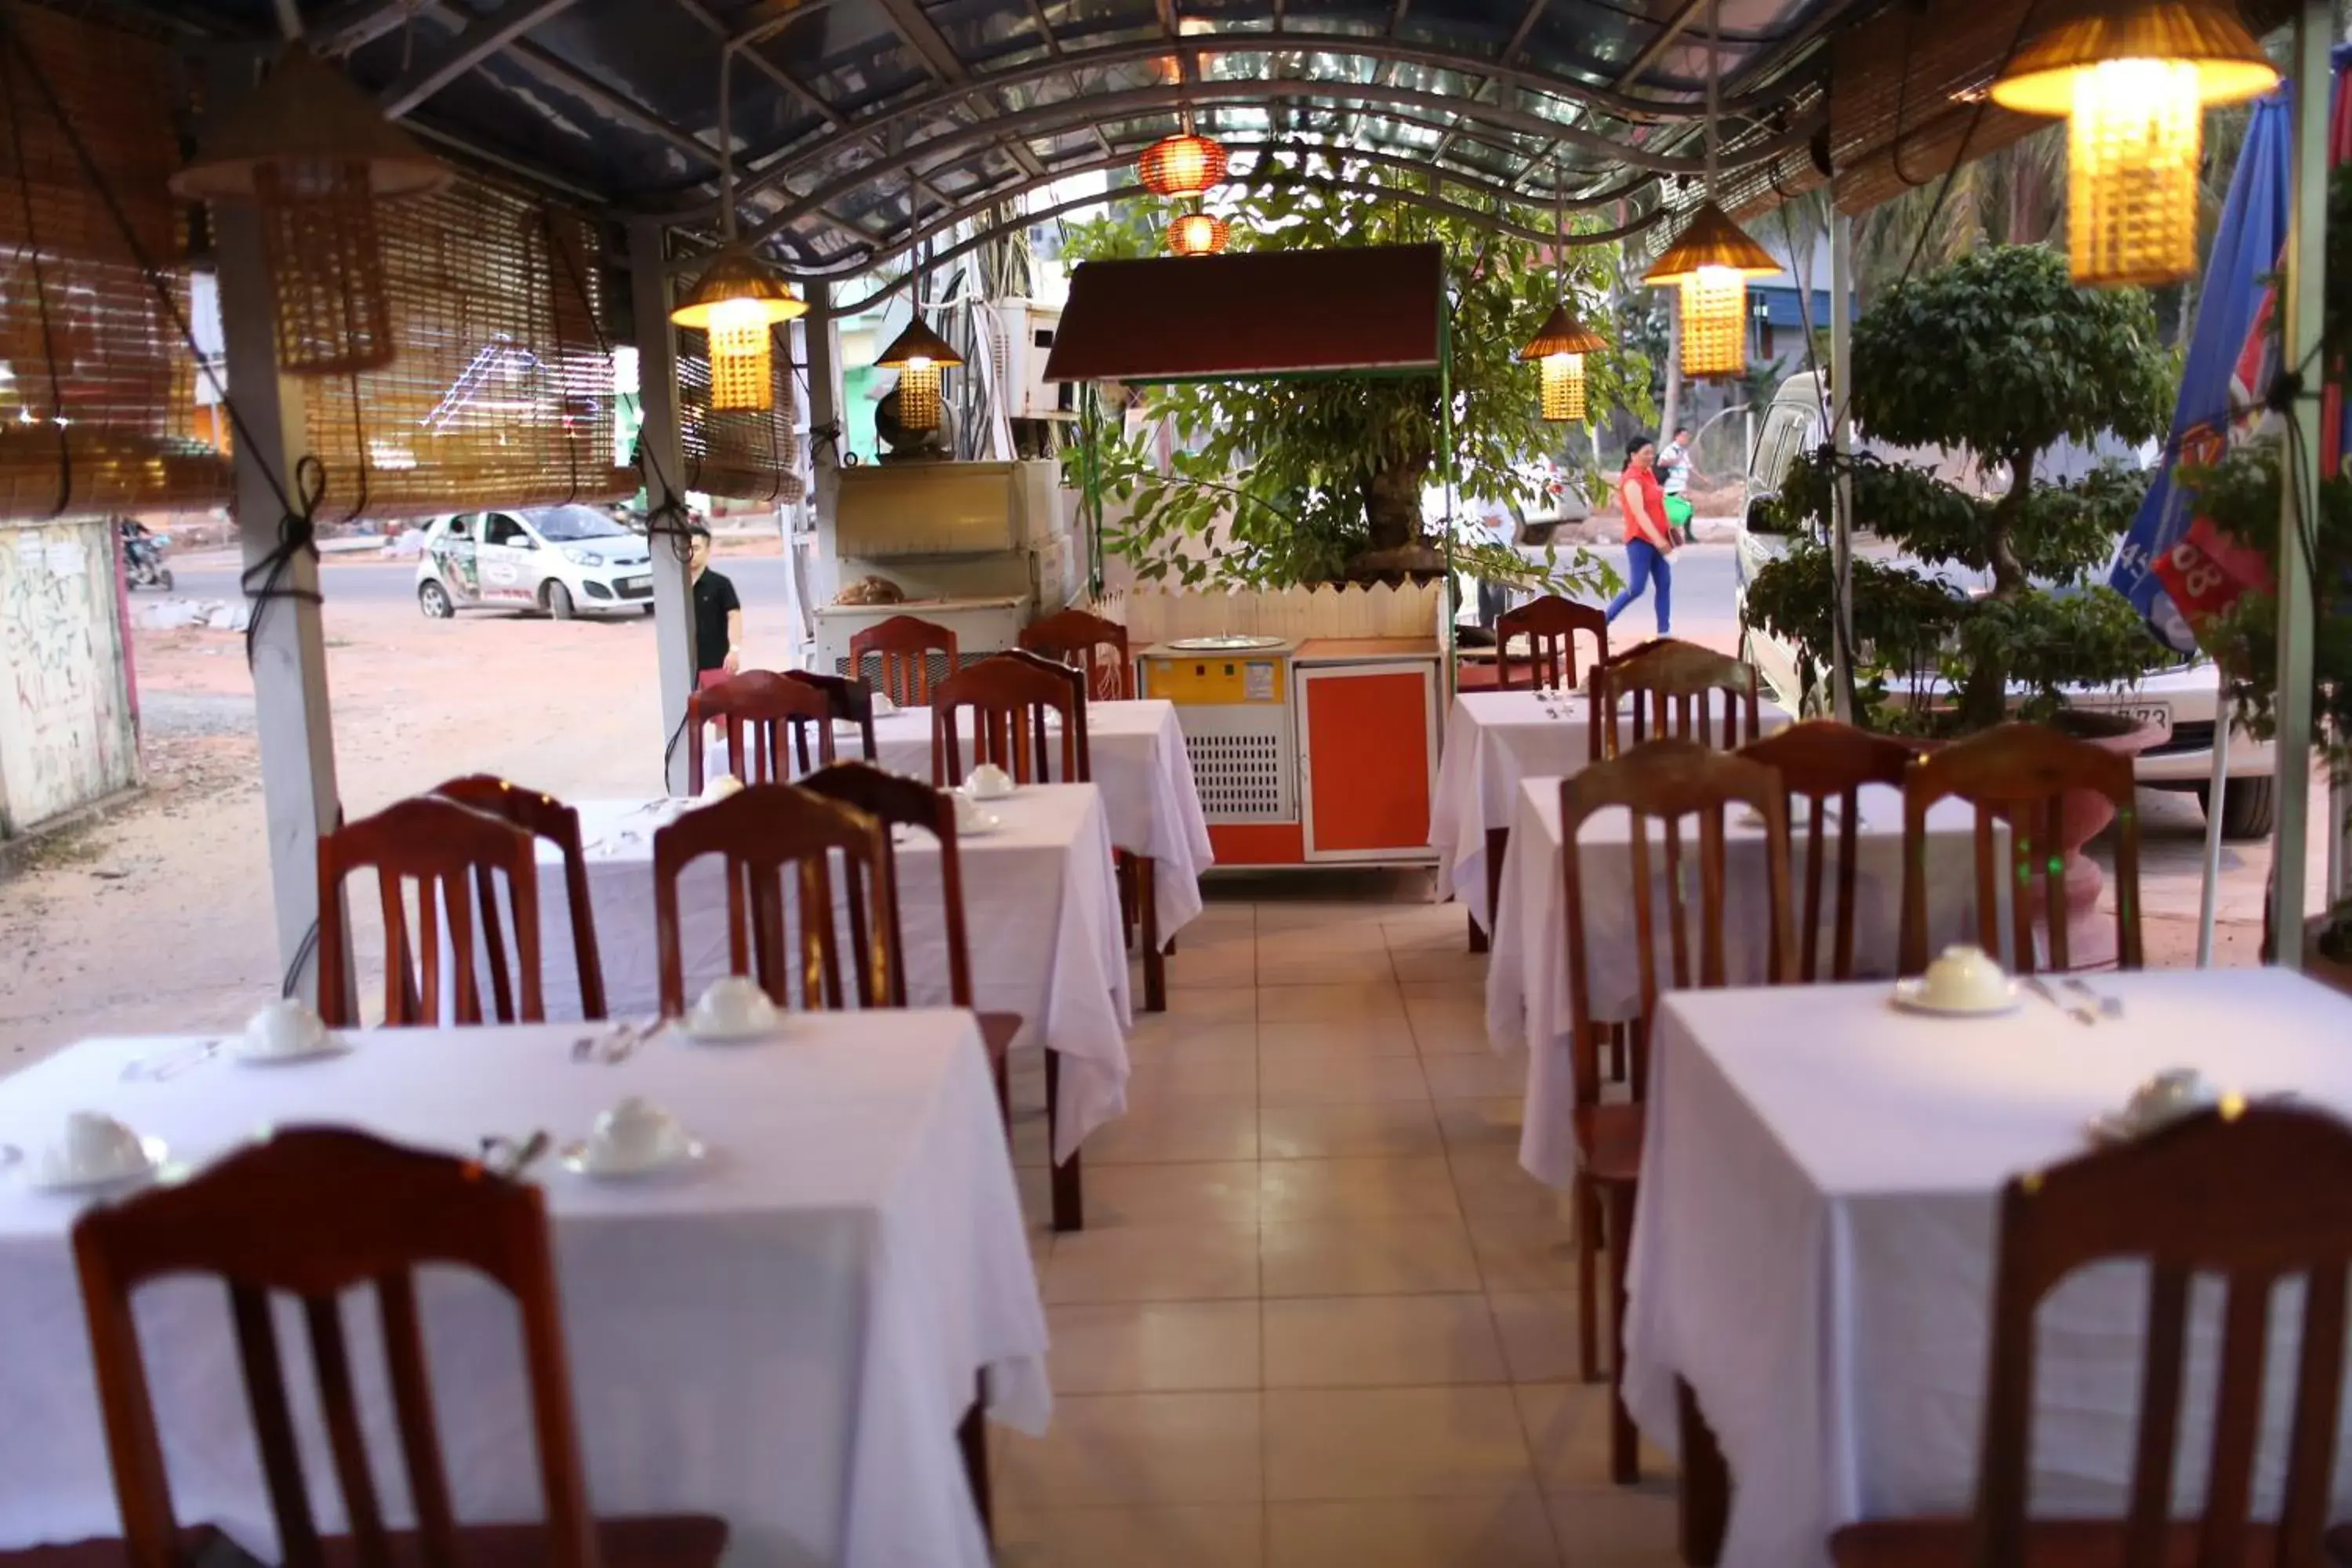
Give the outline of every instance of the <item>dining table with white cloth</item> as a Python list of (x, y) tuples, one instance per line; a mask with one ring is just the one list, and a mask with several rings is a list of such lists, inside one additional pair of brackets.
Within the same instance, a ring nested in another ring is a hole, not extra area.
[[(1519, 786), (1527, 779), (1568, 777), (1588, 766), (1591, 742), (1592, 706), (1583, 691), (1514, 689), (1466, 691), (1457, 694), (1449, 711), (1433, 798), (1429, 844), (1440, 852), (1443, 884), (1490, 936), (1496, 919), (1488, 907), (1490, 857), (1512, 826)], [(1768, 734), (1791, 722), (1790, 714), (1775, 703), (1761, 701), (1759, 710), (1759, 728)], [(1630, 722), (1631, 704), (1627, 700), (1620, 732)]]
[[(1528, 1063), (1520, 1163), (1545, 1183), (1564, 1189), (1574, 1173), (1572, 1035), (1559, 779), (1523, 781), (1502, 882), (1504, 918), (1496, 935), (1486, 982), (1489, 1041), (1499, 1053), (1528, 1047)], [(1642, 982), (1633, 901), (1630, 814), (1613, 806), (1589, 817), (1579, 835), (1591, 1019), (1602, 1023), (1630, 1022), (1640, 1015)], [(1894, 975), (1897, 965), (1903, 875), (1904, 805), (1898, 788), (1867, 784), (1857, 795), (1853, 964), (1856, 976)], [(1727, 979), (1733, 984), (1761, 984), (1769, 971), (1769, 929), (1764, 828), (1748, 808), (1733, 805), (1725, 812), (1725, 956)], [(1948, 799), (1929, 808), (1926, 846), (1930, 949), (1976, 939), (1975, 807)], [(1651, 821), (1646, 827), (1653, 881), (1654, 937), (1663, 987), (1672, 983), (1663, 825)], [(1840, 826), (1834, 816), (1823, 824), (1825, 867), (1820, 938), (1824, 963), (1833, 942)], [(1699, 848), (1696, 819), (1681, 824), (1681, 860), (1695, 972), (1697, 956)], [(1801, 921), (1810, 830), (1791, 827), (1790, 893), (1793, 923)]]
[[(1199, 877), (1213, 864), (1213, 854), (1175, 704), (1160, 700), (1089, 701), (1086, 709), (1092, 781), (1101, 787), (1112, 843), (1122, 851), (1152, 858), (1158, 932), (1164, 942), (1202, 913)], [(904, 707), (876, 716), (876, 764), (906, 776), (933, 782), (933, 719), (929, 708)], [(836, 753), (841, 761), (858, 757), (861, 739), (855, 726), (840, 722), (834, 727)], [(723, 735), (706, 742), (706, 777), (715, 777), (730, 768)], [(974, 765), (971, 747), (971, 710), (960, 714), (965, 772)]]
[[(1131, 1022), (1129, 973), (1121, 946), (1118, 893), (1102, 791), (1092, 784), (1027, 785), (983, 807), (997, 826), (958, 833), (966, 943), (975, 1010), (1019, 1015), (1025, 1023), (1020, 1043), (1040, 1043), (1061, 1057), (1055, 1159), (1065, 1162), (1090, 1131), (1124, 1112), (1129, 1068), (1125, 1034)], [(689, 805), (677, 800), (578, 802), (586, 872), (609, 1016), (622, 1018), (659, 1013), (657, 942), (652, 864), (653, 834)], [(894, 835), (900, 956), (911, 1005), (950, 1005), (940, 841), (928, 832), (901, 828)], [(730, 969), (725, 883), (718, 858), (705, 857), (680, 878), (679, 915), (684, 994), (689, 1002)], [(544, 840), (537, 847), (545, 1013), (553, 1019), (581, 1016), (577, 971), (571, 958), (569, 901), (561, 854)]]
[[(546, 1192), (579, 1438), (593, 1509), (604, 1514), (698, 1511), (729, 1521), (731, 1564), (985, 1564), (990, 1557), (963, 1471), (957, 1433), (982, 1369), (994, 1417), (1034, 1434), (1050, 1419), (1045, 1326), (998, 1105), (971, 1015), (936, 1011), (793, 1015), (775, 1037), (719, 1047), (658, 1035), (616, 1062), (578, 1059), (581, 1024), (355, 1031), (346, 1055), (261, 1066), (153, 1038), (89, 1038), (0, 1080), (0, 1139), (30, 1155), (0, 1180), (0, 1548), (121, 1533), (68, 1232), (85, 1200), (32, 1188), (26, 1174), (73, 1110), (101, 1110), (168, 1144), (170, 1161), (202, 1164), (275, 1126), (343, 1123), (415, 1147), (475, 1156), (484, 1137), (579, 1139), (623, 1096), (644, 1096), (670, 1110), (708, 1150), (701, 1162), (635, 1180), (590, 1181), (549, 1156), (528, 1173)], [(224, 1291), (215, 1279), (150, 1283), (135, 1302), (177, 1517), (218, 1524), (268, 1561), (276, 1544)], [(511, 1300), (482, 1278), (436, 1268), (419, 1276), (425, 1343), (452, 1500), (461, 1521), (535, 1520), (543, 1515)], [(371, 1296), (352, 1293), (343, 1310), (373, 1454), (397, 1456)], [(331, 1476), (306, 1371), (289, 1376), (310, 1475)], [(280, 1342), (299, 1363), (310, 1344), (292, 1302), (280, 1302)], [(333, 1486), (312, 1486), (324, 1531), (343, 1525)], [(385, 1489), (387, 1511), (405, 1509), (405, 1486)]]
[[(1895, 1009), (1885, 984), (1677, 994), (1664, 1001), (1654, 1032), (1644, 1147), (1630, 1265), (1625, 1400), (1643, 1431), (1671, 1450), (1677, 1438), (1677, 1382), (1688, 1384), (1729, 1468), (1732, 1490), (1724, 1568), (1818, 1568), (1833, 1529), (1864, 1519), (1971, 1511), (1987, 1379), (2000, 1190), (2008, 1179), (2084, 1153), (2087, 1126), (2158, 1071), (2194, 1067), (2225, 1092), (2292, 1094), (2338, 1115), (2352, 1115), (2352, 1001), (2293, 973), (2252, 969), (2097, 973), (2084, 983), (2120, 1009), (2084, 1025), (2064, 1005), (2026, 994), (2015, 1013), (1984, 1019), (1930, 1016)], [(2041, 1308), (2032, 1481), (2035, 1518), (2126, 1510), (2148, 1295), (2145, 1267), (2116, 1262), (2081, 1271), (2060, 1284)], [(2219, 1330), (2215, 1280), (2194, 1291), (2175, 1517), (2192, 1516), (2207, 1473)], [(2275, 1517), (2302, 1308), (2299, 1289), (2273, 1298), (2255, 1515)], [(2338, 1439), (2334, 1520), (2352, 1519), (2352, 1431)]]

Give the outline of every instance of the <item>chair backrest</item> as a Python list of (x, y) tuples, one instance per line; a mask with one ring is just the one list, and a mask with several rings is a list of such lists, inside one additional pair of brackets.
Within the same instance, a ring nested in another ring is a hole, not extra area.
[[(1655, 1017), (1657, 997), (1664, 989), (1715, 988), (1727, 984), (1725, 807), (1735, 804), (1752, 807), (1765, 818), (1769, 979), (1777, 984), (1793, 979), (1788, 830), (1784, 792), (1768, 765), (1684, 738), (1667, 738), (1591, 765), (1562, 781), (1559, 792), (1568, 958), (1574, 1030), (1571, 1068), (1576, 1103), (1593, 1104), (1600, 1094), (1599, 1049), (1603, 1024), (1593, 1016), (1579, 829), (1603, 808), (1622, 807), (1629, 813), (1629, 860), (1643, 1019)], [(1685, 895), (1682, 818), (1698, 817), (1699, 903), (1694, 912)], [(1662, 830), (1667, 963), (1661, 963), (1650, 834), (1654, 822)], [(1630, 1080), (1638, 1098), (1644, 1089), (1639, 1051)]]
[(828, 675), (808, 670), (787, 670), (784, 678), (826, 693), (834, 721), (856, 724), (860, 731), (863, 757), (869, 762), (877, 758), (872, 686), (855, 676)]
[(1592, 719), (1603, 729), (1602, 755), (1613, 756), (1653, 739), (1670, 736), (1692, 739), (1729, 751), (1761, 736), (1756, 668), (1739, 659), (1678, 639), (1660, 638), (1596, 667), (1592, 676)]
[(1988, 1388), (1970, 1563), (2028, 1563), (2027, 1531), (2038, 1307), (2053, 1289), (2080, 1268), (2115, 1260), (2147, 1264), (2149, 1286), (2133, 1470), (2121, 1568), (2149, 1568), (2187, 1560), (2173, 1545), (2174, 1483), (2192, 1278), (2220, 1276), (2227, 1299), (2215, 1302), (2222, 1335), (2213, 1394), (2210, 1450), (2196, 1560), (2199, 1563), (2250, 1563), (2248, 1513), (2266, 1399), (2266, 1358), (2275, 1286), (2287, 1279), (2303, 1285), (2303, 1311), (2275, 1553), (2264, 1556), (2283, 1568), (2323, 1563), (2322, 1533), (2330, 1521), (2347, 1337), (2347, 1273), (2352, 1266), (2352, 1127), (2318, 1110), (2229, 1101), (2146, 1137), (2011, 1179), (2002, 1189)]
[(1066, 663), (1046, 654), (1018, 647), (1003, 651), (998, 657), (1027, 662), (1065, 680), (1072, 689), (1071, 719), (1076, 722), (1076, 782), (1092, 782), (1089, 700), (1090, 676), (1085, 668)]
[(1127, 630), (1122, 625), (1076, 608), (1067, 608), (1023, 628), (1018, 637), (1019, 647), (1085, 670), (1088, 696), (1106, 700), (1133, 700), (1137, 692)]
[[(1740, 754), (1776, 769), (1788, 801), (1807, 803), (1805, 882), (1799, 924), (1802, 948), (1797, 979), (1843, 981), (1853, 977), (1857, 883), (1857, 847), (1861, 787), (1866, 784), (1901, 785), (1915, 752), (1904, 742), (1829, 720), (1816, 720), (1790, 727), (1742, 747)], [(1833, 933), (1827, 973), (1822, 971), (1820, 939), (1825, 886), (1832, 858), (1826, 851), (1826, 818), (1833, 809), (1837, 818)]]
[(950, 628), (899, 614), (854, 634), (850, 642), (850, 675), (866, 678), (866, 661), (870, 655), (879, 662), (875, 685), (899, 706), (928, 706), (934, 684), (929, 673), (929, 657), (941, 654), (947, 673), (953, 674), (959, 666), (957, 636)]
[[(1907, 773), (1905, 789), (1905, 883), (1899, 963), (1906, 975), (1923, 973), (1930, 957), (1927, 950), (1926, 821), (1930, 807), (1949, 795), (1976, 805), (1975, 865), (1979, 944), (1990, 953), (2001, 952), (1999, 897), (2006, 887), (2011, 910), (2011, 968), (2030, 973), (2038, 966), (2033, 936), (2036, 915), (2043, 913), (2052, 970), (2068, 969), (2063, 822), (2068, 795), (2079, 791), (2103, 796), (2115, 807), (2119, 829), (2115, 871), (2118, 967), (2137, 970), (2142, 963), (2138, 870), (2139, 839), (2132, 760), (2037, 724), (2013, 721), (1923, 754)], [(2009, 827), (2010, 857), (2002, 865), (1995, 824)], [(2041, 872), (2040, 896), (2035, 897), (2034, 872)]]
[[(970, 1008), (972, 996), (954, 797), (949, 793), (866, 763), (849, 761), (815, 771), (798, 781), (802, 788), (856, 807), (892, 828), (902, 826), (929, 832), (938, 840), (951, 1005)], [(903, 911), (894, 842), (889, 848), (888, 873), (893, 908)], [(899, 991), (893, 1004), (905, 1005), (904, 942), (900, 942)]]
[[(947, 788), (962, 780), (968, 768), (993, 763), (1020, 783), (1081, 782), (1090, 774), (1090, 761), (1081, 762), (1081, 685), (1067, 668), (1038, 658), (997, 655), (963, 668), (939, 685), (933, 698), (934, 783)], [(967, 763), (959, 731), (961, 710), (971, 710), (972, 747)], [(1061, 766), (1057, 778), (1052, 769), (1052, 716), (1059, 718)]]
[[(476, 970), (478, 919), (487, 926), (499, 920), (499, 907), (484, 894), (495, 888), (494, 872), (504, 872), (514, 925), (515, 985), (494, 985), (495, 1018), (501, 1023), (543, 1021), (533, 835), (506, 820), (437, 795), (407, 798), (370, 817), (340, 827), (318, 839), (320, 1014), (331, 1027), (357, 1026), (356, 1001), (343, 991), (351, 950), (341, 889), (352, 872), (367, 867), (377, 879), (385, 940), (385, 1024), (439, 1024), (445, 959), (454, 965), (454, 1022), (486, 1022)], [(417, 887), (415, 931), (411, 936), (404, 889), (412, 880)]]
[[(553, 796), (524, 789), (494, 774), (478, 773), (447, 780), (430, 793), (491, 815), (555, 846), (562, 857), (579, 991), (583, 1018), (604, 1019), (605, 1003), (578, 813)], [(488, 951), (495, 1002), (502, 1014), (508, 1010), (506, 963), (499, 924), (487, 921), (482, 934)], [(486, 867), (478, 875), (477, 890), (483, 908), (494, 906), (493, 879)]]
[(774, 670), (754, 670), (742, 672), (688, 696), (688, 733), (697, 742), (688, 748), (688, 785), (698, 795), (704, 786), (703, 725), (719, 721), (725, 729), (730, 772), (743, 783), (786, 781), (792, 774), (831, 763), (835, 755), (832, 731), (833, 700), (825, 692)]
[(863, 811), (789, 784), (760, 784), (686, 813), (654, 835), (653, 853), (660, 997), (664, 1016), (680, 1016), (686, 1005), (677, 881), (688, 867), (707, 855), (722, 859), (727, 890), (730, 973), (755, 978), (779, 1006), (817, 1009), (849, 1005), (842, 973), (842, 937), (834, 892), (837, 865), (845, 906), (855, 1002), (859, 1008), (888, 1005), (903, 994), (887, 828)]
[(229, 1155), (185, 1180), (89, 1210), (74, 1226), (73, 1242), (128, 1562), (139, 1568), (165, 1568), (173, 1563), (173, 1503), (131, 1301), (145, 1283), (191, 1272), (226, 1279), (241, 1367), (284, 1562), (291, 1568), (323, 1568), (325, 1561), (296, 1436), (269, 1296), (281, 1292), (301, 1300), (325, 1430), (358, 1563), (393, 1563), (338, 1300), (347, 1289), (373, 1288), (415, 1523), (423, 1539), (415, 1561), (446, 1563), (457, 1561), (450, 1493), (438, 1443), (414, 1278), (418, 1268), (457, 1266), (488, 1276), (518, 1308), (546, 1530), (543, 1563), (591, 1568), (599, 1561), (578, 1445), (542, 1191), (491, 1173), (469, 1160), (399, 1147), (350, 1129), (290, 1128)]
[(1556, 595), (1546, 595), (1501, 614), (1495, 626), (1498, 689), (1513, 687), (1511, 643), (1521, 635), (1528, 639), (1529, 684), (1536, 689), (1575, 689), (1578, 685), (1574, 637), (1579, 631), (1591, 635), (1596, 646), (1596, 663), (1606, 664), (1609, 659), (1608, 622), (1603, 610)]

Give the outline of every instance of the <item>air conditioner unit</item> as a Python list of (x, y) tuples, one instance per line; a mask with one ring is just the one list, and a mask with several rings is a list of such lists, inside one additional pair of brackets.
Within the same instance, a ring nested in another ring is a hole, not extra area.
[(1061, 314), (1057, 308), (1041, 306), (1024, 299), (999, 300), (989, 307), (988, 331), (989, 350), (1008, 417), (1023, 419), (1072, 419), (1076, 414), (1076, 387), (1071, 384), (1049, 384), (1042, 378)]

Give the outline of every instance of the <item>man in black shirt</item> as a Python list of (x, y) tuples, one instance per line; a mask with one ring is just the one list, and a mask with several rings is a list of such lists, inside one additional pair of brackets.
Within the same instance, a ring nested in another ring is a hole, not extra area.
[(688, 563), (695, 619), (698, 689), (734, 675), (740, 668), (742, 613), (738, 595), (730, 578), (708, 569), (712, 548), (709, 527), (698, 522), (692, 525)]

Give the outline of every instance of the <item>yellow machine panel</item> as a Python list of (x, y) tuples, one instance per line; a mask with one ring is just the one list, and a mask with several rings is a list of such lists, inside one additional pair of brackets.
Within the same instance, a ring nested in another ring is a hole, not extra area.
[(1185, 706), (1217, 706), (1252, 704), (1282, 705), (1287, 699), (1289, 658), (1286, 651), (1274, 654), (1171, 653), (1154, 647), (1139, 660), (1143, 694)]

